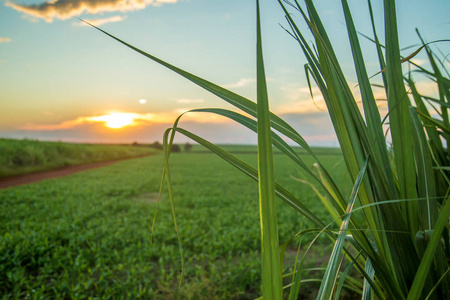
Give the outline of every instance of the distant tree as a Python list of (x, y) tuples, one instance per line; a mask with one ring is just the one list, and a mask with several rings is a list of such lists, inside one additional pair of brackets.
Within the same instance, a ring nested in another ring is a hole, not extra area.
[(186, 142), (184, 146), (185, 153), (186, 152), (190, 152), (192, 148), (192, 144), (191, 144), (188, 142)]
[(177, 152), (181, 152), (181, 147), (177, 144), (172, 144), (171, 151), (172, 152), (176, 153)]
[(163, 145), (161, 144), (157, 141), (154, 142), (154, 143), (149, 146), (152, 147), (156, 149), (162, 150), (163, 149)]

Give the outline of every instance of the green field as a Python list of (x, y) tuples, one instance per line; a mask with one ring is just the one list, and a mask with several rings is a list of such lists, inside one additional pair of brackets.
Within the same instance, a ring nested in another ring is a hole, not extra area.
[[(260, 238), (257, 184), (212, 154), (195, 152), (202, 149), (196, 147), (192, 153), (176, 153), (171, 155), (171, 168), (175, 200), (175, 209), (185, 263), (184, 283), (178, 288), (179, 277), (181, 270), (180, 255), (169, 200), (164, 192), (159, 208), (153, 242), (151, 242), (151, 229), (164, 159), (161, 154), (120, 162), (108, 167), (75, 174), (65, 178), (48, 180), (36, 184), (0, 190), (0, 292), (4, 299), (17, 298), (58, 298), (77, 299), (92, 298), (197, 299), (252, 299), (260, 295)], [(292, 179), (302, 175), (281, 155), (276, 155), (276, 177), (325, 220), (330, 220), (309, 187)], [(308, 224), (298, 213), (279, 201), (280, 238), (283, 243)], [(326, 165), (335, 167), (333, 175), (344, 184), (348, 179), (339, 157), (333, 149), (328, 156), (324, 152), (321, 157)], [(315, 252), (306, 259), (308, 265), (320, 265), (330, 250), (326, 250), (327, 240), (321, 239)], [(287, 260), (292, 262), (298, 240), (294, 240), (287, 249)], [(256, 155), (250, 153), (238, 155), (251, 164), (256, 164)], [(317, 286), (312, 283), (304, 286), (313, 289)], [(241, 148), (243, 153), (251, 148)], [(313, 235), (304, 237), (310, 241)], [(303, 294), (311, 292), (307, 288)]]
[(130, 145), (111, 145), (89, 144), (78, 144), (55, 142), (45, 142), (33, 140), (22, 140), (6, 139), (0, 138), (0, 178), (15, 176), (28, 173), (53, 169), (73, 165), (119, 159), (133, 157), (146, 154), (154, 153), (155, 149), (147, 147), (133, 147)]

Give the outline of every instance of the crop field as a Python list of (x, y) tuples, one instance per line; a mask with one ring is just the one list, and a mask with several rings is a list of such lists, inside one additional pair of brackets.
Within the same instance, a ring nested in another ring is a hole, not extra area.
[[(260, 234), (257, 184), (212, 154), (206, 153), (198, 146), (194, 146), (191, 152), (172, 153), (170, 161), (176, 216), (184, 261), (183, 282), (179, 284), (182, 269), (179, 246), (172, 215), (170, 202), (165, 187), (159, 206), (153, 238), (151, 232), (163, 166), (162, 154), (120, 162), (107, 167), (79, 173), (60, 179), (52, 179), (29, 185), (0, 190), (0, 293), (4, 299), (24, 298), (107, 299), (114, 298), (143, 299), (253, 299), (261, 295)], [(304, 177), (283, 155), (275, 155), (276, 178), (324, 221), (332, 221), (318, 202), (318, 198), (309, 186), (294, 179)], [(280, 241), (284, 243), (301, 229), (309, 228), (308, 222), (280, 200), (278, 206)], [(333, 176), (350, 190), (351, 186), (338, 150), (321, 149), (321, 159), (325, 165), (333, 168)], [(320, 238), (306, 260), (307, 266), (321, 266), (330, 251), (329, 240)], [(232, 147), (238, 156), (255, 166), (257, 159), (251, 147)], [(295, 257), (299, 239), (294, 237), (287, 248), (284, 267), (287, 272)], [(304, 297), (318, 287), (319, 283), (305, 283), (301, 293)], [(304, 245), (316, 235), (303, 235)]]
[(0, 138), (0, 178), (4, 178), (34, 172), (48, 170), (73, 165), (119, 159), (154, 153), (154, 149), (146, 147), (133, 147), (130, 145), (111, 145), (89, 144), (76, 144), (56, 142), (47, 142), (32, 140), (17, 140)]

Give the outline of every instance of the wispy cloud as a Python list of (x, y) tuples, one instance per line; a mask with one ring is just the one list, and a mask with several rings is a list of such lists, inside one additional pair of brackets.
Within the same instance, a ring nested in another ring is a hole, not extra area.
[(83, 117), (81, 117), (76, 119), (62, 122), (63, 123), (55, 124), (37, 124), (29, 123), (25, 125), (19, 127), (18, 129), (22, 130), (39, 131), (48, 131), (61, 130), (73, 128), (87, 123), (89, 122), (87, 118)]
[(275, 113), (280, 114), (307, 114), (321, 112), (327, 110), (325, 103), (322, 96), (314, 97), (314, 101), (310, 99), (309, 100), (299, 101), (278, 106), (274, 110)]
[(223, 87), (228, 89), (231, 88), (238, 88), (250, 85), (251, 84), (256, 82), (256, 79), (252, 78), (243, 78), (238, 81), (238, 82), (227, 84), (222, 85)]
[(0, 43), (6, 43), (11, 42), (11, 39), (7, 37), (0, 37)]
[(421, 66), (427, 63), (428, 61), (424, 59), (416, 58), (414, 58), (410, 60), (412, 62), (416, 64), (417, 65)]
[(274, 107), (274, 111), (279, 114), (286, 114), (291, 113), (302, 114), (315, 113), (327, 110), (323, 96), (322, 96), (318, 87), (312, 87), (313, 99), (311, 97), (310, 91), (309, 87), (301, 86), (297, 84), (287, 84), (281, 87), (281, 89), (284, 94), (284, 98), (288, 101), (283, 104), (278, 105)]
[(83, 13), (96, 14), (104, 12), (113, 12), (118, 11), (122, 12), (140, 10), (150, 5), (153, 6), (159, 6), (165, 3), (174, 3), (179, 0), (53, 0), (39, 4), (34, 4), (26, 5), (20, 4), (7, 0), (5, 5), (32, 17), (44, 19), (48, 22), (51, 22), (55, 19), (62, 19), (62, 20), (81, 15)]
[(79, 117), (73, 120), (66, 121), (56, 124), (36, 124), (30, 123), (20, 127), (18, 129), (24, 130), (37, 131), (49, 131), (62, 130), (74, 128), (82, 125), (98, 123), (103, 123), (109, 127), (114, 127), (107, 124), (110, 122), (114, 122), (115, 120), (127, 124), (124, 126), (132, 125), (136, 125), (144, 123), (153, 122), (160, 122), (161, 118), (154, 114), (147, 114), (125, 113), (112, 113), (105, 115), (99, 116)]
[[(85, 19), (85, 21), (95, 26), (100, 26), (107, 23), (121, 22), (127, 18), (126, 16), (120, 16), (116, 15), (118, 16), (107, 17), (109, 18), (95, 19)], [(88, 26), (89, 25), (83, 22), (77, 22), (76, 25), (84, 26)]]

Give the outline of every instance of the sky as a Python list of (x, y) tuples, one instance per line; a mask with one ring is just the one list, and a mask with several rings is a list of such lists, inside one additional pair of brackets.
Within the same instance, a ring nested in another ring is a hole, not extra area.
[[(255, 0), (71, 0), (0, 0), (0, 138), (23, 138), (55, 141), (101, 143), (143, 143), (162, 141), (163, 132), (172, 125), (177, 116), (190, 109), (215, 107), (235, 109), (226, 103), (176, 74), (122, 45), (91, 27), (83, 25), (76, 17), (86, 20), (137, 47), (185, 70), (256, 101), (256, 25)], [(311, 100), (304, 70), (306, 60), (297, 44), (281, 27), (287, 25), (282, 11), (276, 0), (262, 1), (263, 47), (271, 110), (285, 119), (313, 146), (338, 146), (323, 100), (315, 87), (315, 101)], [(427, 41), (448, 39), (450, 30), (450, 0), (397, 0), (398, 23), (401, 47), (416, 46), (402, 51), (402, 55), (407, 56), (418, 48), (419, 40), (415, 32), (416, 27)], [(215, 143), (256, 144), (256, 134), (224, 118), (203, 113), (192, 113), (184, 115), (179, 125)], [(340, 1), (334, 0), (314, 1), (333, 42), (342, 67), (353, 90), (357, 95), (356, 81)], [(349, 0), (356, 26), (361, 33), (372, 36), (366, 0)], [(371, 42), (360, 38), (369, 72), (373, 75), (379, 71), (375, 50)], [(383, 40), (382, 0), (372, 0), (379, 34)], [(415, 78), (424, 93), (434, 93), (434, 86), (422, 78)], [(436, 44), (444, 55), (450, 54), (450, 42)], [(425, 53), (419, 53), (413, 60), (427, 68)], [(293, 14), (305, 33), (308, 29), (297, 12)], [(176, 141), (185, 142), (189, 140), (180, 136)], [(378, 77), (374, 77), (374, 84), (382, 80)]]

